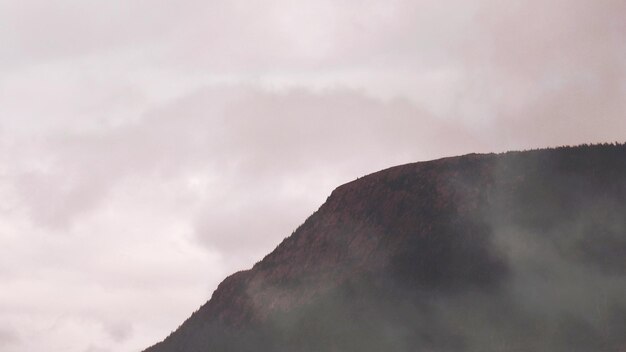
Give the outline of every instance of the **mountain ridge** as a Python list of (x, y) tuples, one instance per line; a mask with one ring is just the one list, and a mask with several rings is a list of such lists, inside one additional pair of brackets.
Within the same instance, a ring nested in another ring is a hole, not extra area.
[[(594, 335), (575, 345), (560, 336), (572, 334), (583, 318), (542, 318), (539, 310), (519, 286), (521, 282), (538, 286), (549, 284), (535, 274), (532, 261), (517, 242), (529, 240), (540, 254), (546, 250), (544, 266), (568, 265), (604, 275), (607, 281), (618, 279), (620, 284), (611, 289), (611, 294), (626, 293), (620, 252), (605, 248), (626, 248), (625, 224), (622, 218), (626, 190), (626, 146), (606, 144), (493, 154), (470, 154), (396, 166), (367, 175), (337, 187), (322, 206), (271, 252), (251, 268), (228, 276), (217, 288), (210, 299), (165, 340), (145, 350), (149, 352), (190, 351), (285, 351), (292, 350), (331, 351), (420, 350), (453, 351), (504, 350), (484, 336), (486, 332), (470, 330), (471, 323), (488, 327), (494, 318), (503, 319), (482, 301), (492, 298), (515, 318), (491, 332), (513, 349), (525, 346), (522, 338), (510, 332), (529, 322), (552, 327), (555, 337), (545, 336), (534, 327), (523, 333), (534, 344), (551, 345), (555, 351), (594, 347), (597, 351), (617, 351), (626, 344), (616, 331), (603, 337)], [(575, 228), (602, 221), (602, 244), (597, 246), (583, 230), (573, 239), (563, 236), (586, 208), (594, 211)], [(616, 299), (617, 319), (607, 310), (596, 324), (626, 326), (626, 300)], [(481, 308), (469, 315), (464, 307), (448, 308), (473, 297)], [(568, 269), (558, 269), (555, 275), (565, 281), (578, 280)], [(519, 311), (528, 303), (539, 317)], [(545, 295), (553, 295), (560, 287), (545, 288)], [(449, 320), (459, 320), (468, 325), (452, 326)], [(576, 308), (568, 306), (566, 310), (580, 315)], [(603, 209), (606, 203), (618, 210)], [(583, 199), (580, 204), (570, 204), (575, 199)], [(391, 325), (393, 333), (384, 332)]]

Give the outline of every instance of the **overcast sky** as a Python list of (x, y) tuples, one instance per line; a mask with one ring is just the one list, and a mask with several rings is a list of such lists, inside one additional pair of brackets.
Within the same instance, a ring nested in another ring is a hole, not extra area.
[(136, 352), (162, 339), (211, 296), (217, 284), (229, 273), (249, 267), (286, 237), (342, 183), (389, 166), (452, 155), (626, 139), (626, 2), (622, 0), (383, 0), (239, 0), (217, 1), (113, 0), (0, 0), (0, 350), (4, 352), (60, 351), (67, 352)]

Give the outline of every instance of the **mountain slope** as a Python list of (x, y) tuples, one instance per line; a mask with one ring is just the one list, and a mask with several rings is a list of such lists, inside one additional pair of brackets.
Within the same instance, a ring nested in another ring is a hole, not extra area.
[(163, 342), (149, 348), (145, 352), (250, 351), (626, 351), (626, 146), (601, 145), (502, 154), (470, 155), (392, 167), (338, 187), (316, 213), (252, 269), (235, 273), (222, 282), (209, 300)]

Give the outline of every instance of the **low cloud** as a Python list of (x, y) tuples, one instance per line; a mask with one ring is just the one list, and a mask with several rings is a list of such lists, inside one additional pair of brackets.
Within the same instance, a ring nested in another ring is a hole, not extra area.
[[(133, 335), (118, 343), (99, 328), (87, 328), (95, 346), (117, 351), (136, 350), (162, 338), (204, 300), (223, 277), (260, 259), (322, 203), (335, 186), (368, 173), (397, 164), (457, 154), (626, 139), (625, 105), (626, 53), (623, 2), (610, 0), (500, 3), (496, 1), (321, 1), (306, 4), (287, 1), (184, 1), (175, 5), (162, 1), (91, 1), (88, 5), (71, 0), (29, 1), (0, 0), (0, 197), (0, 282), (15, 291), (1, 293), (0, 311), (23, 311), (10, 319), (20, 322), (20, 331), (37, 333), (35, 320), (96, 319), (95, 327), (114, 320), (107, 315), (137, 305), (125, 319), (133, 322)], [(68, 348), (51, 332), (18, 352), (48, 348), (82, 352), (88, 344)], [(75, 287), (74, 297), (51, 296), (68, 304), (63, 306), (40, 293)], [(108, 293), (94, 296), (102, 310), (95, 312), (83, 302), (97, 287)], [(68, 341), (78, 332), (74, 328), (62, 331)], [(177, 302), (172, 310), (163, 302)]]

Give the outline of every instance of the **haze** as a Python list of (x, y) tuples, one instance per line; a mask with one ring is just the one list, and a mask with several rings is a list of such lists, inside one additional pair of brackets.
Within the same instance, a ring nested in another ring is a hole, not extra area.
[(431, 0), (341, 1), (61, 1), (0, 0), (0, 307), (0, 350), (8, 352), (45, 351), (87, 352), (138, 351), (162, 339), (205, 301), (225, 275), (249, 267), (286, 237), (342, 183), (388, 166), (458, 154), (626, 140), (626, 2), (620, 0), (490, 1)]

